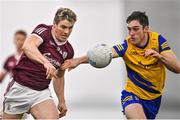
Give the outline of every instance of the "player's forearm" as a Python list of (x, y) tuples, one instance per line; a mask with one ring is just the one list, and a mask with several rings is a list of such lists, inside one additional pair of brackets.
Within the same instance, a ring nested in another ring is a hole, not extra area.
[(177, 59), (176, 57), (171, 58), (163, 56), (162, 54), (160, 58), (159, 58), (169, 70), (175, 73), (180, 73), (180, 63)]
[(65, 102), (64, 91), (64, 84), (65, 84), (64, 80), (64, 76), (60, 78), (54, 78), (53, 83), (54, 89), (57, 97), (60, 102)]
[(119, 57), (119, 56), (113, 47), (112, 47), (111, 51), (112, 49), (112, 54), (113, 58), (115, 58)]
[(28, 58), (41, 64), (49, 63), (49, 61), (41, 54), (36, 46), (30, 45), (26, 45), (28, 46), (23, 46), (23, 52), (25, 53)]
[(89, 62), (88, 56), (86, 55), (78, 58), (74, 58), (78, 61), (78, 64), (87, 63)]

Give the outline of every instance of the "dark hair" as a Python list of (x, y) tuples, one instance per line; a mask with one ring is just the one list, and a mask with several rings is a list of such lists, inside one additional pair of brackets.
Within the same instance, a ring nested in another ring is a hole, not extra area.
[(54, 19), (54, 23), (57, 24), (59, 23), (59, 21), (67, 19), (68, 21), (72, 22), (72, 21), (76, 22), (76, 18), (77, 20), (76, 15), (72, 10), (71, 10), (68, 8), (59, 8), (56, 13)]
[(126, 22), (127, 23), (128, 23), (134, 20), (138, 20), (139, 22), (143, 27), (144, 29), (145, 26), (149, 26), (148, 16), (147, 16), (145, 12), (135, 11), (131, 14), (131, 15), (127, 17)]
[(26, 36), (27, 36), (27, 33), (23, 30), (17, 30), (14, 35), (20, 34)]

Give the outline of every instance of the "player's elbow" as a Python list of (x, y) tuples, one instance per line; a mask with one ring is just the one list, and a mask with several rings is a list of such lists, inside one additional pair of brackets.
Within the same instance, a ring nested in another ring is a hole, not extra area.
[(174, 71), (176, 74), (180, 74), (180, 63), (176, 68), (176, 70)]
[(177, 74), (180, 74), (180, 64), (177, 71)]

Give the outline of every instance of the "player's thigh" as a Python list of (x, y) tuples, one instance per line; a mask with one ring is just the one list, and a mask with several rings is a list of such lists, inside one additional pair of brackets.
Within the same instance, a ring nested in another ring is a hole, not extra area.
[(23, 115), (24, 114), (16, 114), (16, 115), (4, 113), (2, 115), (2, 119), (9, 119), (7, 120), (14, 119), (21, 119)]
[(56, 106), (53, 100), (49, 99), (44, 101), (40, 103), (39, 103), (31, 108), (30, 111), (30, 112), (34, 118), (39, 119), (58, 119), (59, 117), (58, 111)]
[(142, 105), (139, 103), (132, 103), (134, 104), (130, 104), (125, 107), (125, 111), (124, 112), (127, 118), (130, 119), (146, 119), (146, 118)]

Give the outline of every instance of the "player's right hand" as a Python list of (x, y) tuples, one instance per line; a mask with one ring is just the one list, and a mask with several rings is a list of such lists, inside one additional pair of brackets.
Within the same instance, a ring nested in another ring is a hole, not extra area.
[(60, 102), (58, 105), (58, 110), (60, 111), (59, 115), (59, 119), (60, 118), (66, 115), (67, 111), (67, 108), (65, 102)]
[(56, 78), (57, 77), (56, 74), (56, 69), (52, 64), (47, 62), (48, 63), (45, 63), (43, 64), (45, 69), (46, 69), (46, 75), (47, 75), (46, 79), (52, 79), (53, 77)]

